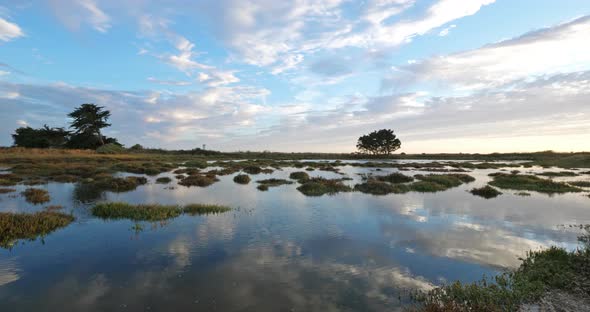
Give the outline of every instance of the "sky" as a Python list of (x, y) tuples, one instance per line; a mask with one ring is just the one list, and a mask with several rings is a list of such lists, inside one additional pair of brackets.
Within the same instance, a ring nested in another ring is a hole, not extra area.
[(67, 114), (82, 103), (94, 103), (112, 111), (111, 126), (103, 132), (129, 147), (134, 144), (171, 149), (191, 149), (206, 144), (207, 148), (222, 151), (353, 152), (359, 136), (381, 128), (393, 129), (402, 142), (401, 153), (463, 152), (590, 151), (590, 0), (281, 0), (165, 0), (0, 0), (0, 146), (11, 146), (14, 129), (24, 126), (69, 127)]

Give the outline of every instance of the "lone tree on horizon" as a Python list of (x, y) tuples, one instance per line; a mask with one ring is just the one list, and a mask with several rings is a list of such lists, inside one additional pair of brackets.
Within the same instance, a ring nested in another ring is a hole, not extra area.
[(375, 155), (389, 155), (393, 152), (397, 150), (401, 147), (401, 142), (395, 135), (393, 130), (389, 129), (381, 129), (362, 136), (358, 139), (356, 147), (359, 151), (363, 153), (367, 153)]
[(82, 104), (67, 116), (73, 119), (70, 128), (75, 128), (75, 135), (83, 137), (96, 137), (100, 146), (105, 144), (101, 129), (112, 125), (106, 121), (110, 116), (110, 112), (101, 107), (94, 104)]

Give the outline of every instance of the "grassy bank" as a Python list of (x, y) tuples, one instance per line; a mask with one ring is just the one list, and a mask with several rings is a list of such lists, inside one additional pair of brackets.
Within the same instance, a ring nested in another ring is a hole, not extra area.
[[(465, 284), (458, 282), (437, 288), (427, 293), (419, 294), (416, 298), (419, 304), (409, 309), (410, 311), (425, 312), (510, 311), (518, 311), (525, 305), (538, 305), (542, 299), (541, 309), (547, 301), (551, 301), (554, 293), (564, 293), (575, 300), (582, 302), (590, 297), (590, 236), (584, 235), (579, 238), (583, 245), (578, 249), (571, 251), (556, 247), (552, 247), (545, 250), (529, 252), (516, 270), (501, 274), (491, 279), (485, 278), (478, 282)], [(555, 302), (556, 306), (561, 303)], [(587, 232), (589, 227), (585, 226)]]
[(46, 235), (58, 229), (66, 226), (74, 221), (74, 217), (71, 215), (50, 211), (43, 211), (31, 214), (23, 213), (0, 213), (0, 247), (10, 249), (16, 244), (18, 240), (35, 240), (37, 237)]

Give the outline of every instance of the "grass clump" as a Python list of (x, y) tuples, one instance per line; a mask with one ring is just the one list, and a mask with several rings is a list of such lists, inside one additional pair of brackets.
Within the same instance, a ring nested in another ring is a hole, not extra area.
[(531, 194), (527, 192), (518, 192), (516, 193), (515, 194), (515, 195), (524, 197), (531, 196)]
[(243, 168), (242, 167), (242, 171), (246, 173), (254, 175), (262, 173), (262, 168), (258, 166), (247, 166)]
[(2, 194), (14, 192), (16, 191), (16, 189), (10, 188), (0, 188), (0, 194)]
[(9, 249), (13, 247), (17, 240), (21, 239), (34, 240), (40, 236), (44, 236), (58, 229), (66, 226), (75, 220), (72, 215), (48, 211), (43, 211), (31, 214), (21, 213), (8, 213), (4, 212), (0, 213), (0, 247)]
[(270, 178), (272, 179), (257, 180), (256, 182), (260, 184), (265, 185), (268, 187), (274, 187), (284, 185), (294, 184), (292, 183), (294, 182), (283, 179)]
[(297, 188), (300, 192), (307, 196), (321, 196), (325, 194), (333, 195), (340, 192), (348, 192), (352, 191), (352, 188), (342, 183), (341, 179), (327, 179), (319, 177), (317, 178), (312, 178), (307, 181)]
[(449, 188), (459, 186), (464, 183), (469, 183), (475, 181), (475, 178), (469, 175), (465, 174), (429, 174), (427, 175), (416, 175), (415, 178), (422, 181), (435, 183)]
[(535, 191), (543, 193), (555, 193), (578, 192), (583, 191), (579, 188), (565, 183), (552, 181), (547, 179), (540, 178), (533, 175), (522, 175), (500, 174), (493, 177), (493, 181), (489, 182), (490, 185), (504, 189), (508, 189), (528, 191)]
[(210, 214), (222, 213), (231, 210), (231, 208), (226, 206), (221, 205), (207, 204), (188, 204), (183, 207), (183, 212), (189, 214), (193, 215)]
[(121, 192), (126, 192), (135, 190), (138, 186), (143, 185), (148, 183), (147, 178), (143, 177), (134, 176), (130, 176), (123, 178), (107, 176), (103, 177), (102, 176), (94, 180), (89, 181), (84, 183), (89, 187), (96, 188), (94, 189), (102, 191)]
[(257, 189), (261, 191), (267, 191), (269, 190), (269, 186), (266, 184), (261, 184), (257, 186)]
[(577, 176), (578, 174), (572, 171), (560, 171), (558, 172), (544, 172), (538, 173), (535, 175), (550, 177), (566, 177)]
[(239, 174), (235, 176), (234, 176), (233, 180), (235, 183), (242, 184), (248, 184), (251, 180), (249, 176), (245, 174)]
[(49, 192), (43, 189), (31, 188), (29, 188), (27, 189), (21, 193), (25, 198), (27, 202), (34, 204), (41, 204), (50, 201), (50, 197)]
[(309, 174), (305, 172), (301, 171), (297, 171), (299, 172), (292, 172), (289, 176), (290, 179), (292, 179), (300, 181), (304, 181), (309, 179)]
[(22, 181), (23, 179), (20, 177), (14, 174), (9, 173), (7, 174), (0, 174), (0, 186), (13, 186)]
[(400, 194), (401, 193), (405, 193), (410, 190), (408, 186), (403, 184), (392, 184), (385, 182), (377, 180), (372, 180), (372, 179), (362, 183), (354, 186), (354, 190), (369, 194), (378, 195), (386, 195), (392, 193)]
[(485, 186), (480, 188), (474, 188), (469, 192), (474, 195), (482, 197), (487, 199), (494, 198), (502, 194), (503, 193), (494, 188), (488, 185)]
[(192, 186), (206, 187), (220, 180), (216, 178), (217, 177), (198, 174), (199, 175), (193, 175), (186, 177), (179, 182), (178, 183), (178, 184), (189, 187)]
[(579, 187), (590, 187), (590, 181), (573, 181), (569, 182), (569, 180), (567, 183), (574, 186)]
[(156, 183), (161, 184), (167, 184), (173, 181), (172, 180), (170, 177), (161, 177), (156, 179)]
[(130, 219), (136, 221), (159, 221), (174, 218), (180, 215), (182, 211), (178, 206), (172, 205), (145, 204), (135, 205), (119, 202), (111, 202), (109, 203), (99, 203), (92, 208), (92, 214), (97, 217), (105, 219)]
[(392, 183), (394, 184), (411, 182), (414, 181), (414, 177), (408, 176), (398, 172), (395, 172), (388, 175), (382, 176), (376, 176), (375, 178), (380, 181)]

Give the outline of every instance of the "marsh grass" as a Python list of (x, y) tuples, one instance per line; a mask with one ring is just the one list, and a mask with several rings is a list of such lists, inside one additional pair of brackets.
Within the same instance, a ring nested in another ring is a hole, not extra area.
[(242, 167), (242, 171), (248, 174), (254, 175), (262, 173), (262, 168), (258, 166), (247, 166), (243, 168)]
[(120, 202), (111, 202), (109, 203), (99, 203), (92, 208), (92, 214), (97, 217), (105, 219), (128, 219), (136, 221), (159, 221), (174, 218), (180, 215), (182, 211), (178, 206), (172, 205), (144, 204), (136, 205)]
[(588, 295), (590, 291), (590, 252), (587, 246), (569, 252), (559, 247), (551, 247), (545, 250), (529, 252), (515, 271), (503, 273), (491, 279), (484, 277), (481, 281), (464, 284), (459, 282), (436, 288), (428, 293), (415, 297), (421, 305), (408, 310), (421, 312), (430, 311), (434, 312), (443, 311), (519, 311), (522, 305), (526, 303), (537, 302), (548, 293), (556, 291), (563, 291), (573, 294), (579, 293)]
[(185, 162), (183, 165), (190, 168), (197, 168), (204, 169), (208, 167), (208, 165), (206, 161), (200, 160), (192, 160)]
[(516, 193), (515, 194), (515, 195), (525, 197), (531, 196), (531, 194), (527, 192), (518, 192)]
[(261, 191), (267, 191), (269, 190), (269, 186), (266, 184), (261, 184), (257, 186), (257, 189)]
[(488, 185), (485, 186), (480, 188), (473, 188), (470, 192), (471, 194), (482, 197), (488, 199), (494, 198), (502, 194), (503, 193), (494, 188)]
[(161, 184), (167, 184), (172, 182), (172, 179), (169, 177), (160, 177), (156, 179), (156, 183)]
[(122, 192), (126, 192), (135, 190), (138, 186), (143, 185), (148, 183), (147, 178), (143, 177), (134, 176), (130, 176), (123, 178), (107, 176), (108, 177), (100, 177), (96, 180), (92, 180), (85, 182), (87, 186), (95, 189), (101, 191)]
[(186, 205), (182, 208), (183, 212), (191, 215), (214, 214), (226, 212), (230, 210), (231, 210), (231, 208), (227, 206), (210, 204), (190, 204)]
[(296, 172), (292, 172), (289, 176), (290, 179), (296, 180), (300, 182), (307, 180), (310, 178), (308, 172), (298, 171)]
[(192, 215), (219, 213), (225, 212), (232, 209), (226, 206), (207, 204), (189, 204), (184, 206), (172, 205), (146, 204), (135, 205), (121, 202), (110, 202), (108, 203), (99, 203), (92, 208), (92, 214), (97, 217), (104, 219), (127, 219), (135, 221), (161, 221), (175, 218), (184, 213)]
[(569, 181), (565, 183), (578, 187), (590, 187), (590, 181)]
[(370, 179), (365, 182), (354, 186), (354, 190), (369, 194), (378, 195), (386, 195), (392, 193), (400, 194), (405, 193), (410, 191), (410, 189), (407, 185), (403, 184), (392, 184), (385, 182), (377, 180)]
[(50, 196), (47, 190), (34, 188), (27, 188), (26, 190), (21, 193), (25, 198), (27, 202), (34, 204), (40, 204), (45, 203), (50, 201)]
[(55, 211), (62, 210), (64, 207), (60, 205), (52, 205), (44, 207), (44, 210), (49, 211)]
[(318, 177), (314, 178), (311, 178), (297, 188), (300, 192), (307, 196), (321, 196), (325, 194), (332, 195), (336, 194), (340, 192), (349, 192), (353, 189), (349, 186), (344, 184), (341, 179), (329, 179)]
[(536, 173), (536, 175), (550, 177), (568, 177), (577, 176), (579, 175), (575, 172), (571, 171), (561, 171), (557, 172), (546, 172)]
[(408, 176), (398, 172), (395, 172), (388, 175), (382, 176), (375, 176), (376, 179), (380, 181), (387, 182), (395, 184), (411, 182), (414, 181), (414, 177)]
[(16, 191), (16, 189), (10, 188), (0, 188), (0, 194), (2, 194), (14, 192)]
[(245, 174), (239, 174), (235, 176), (234, 176), (233, 180), (235, 183), (242, 184), (248, 184), (251, 180), (249, 176)]
[(561, 182), (557, 182), (546, 179), (540, 178), (538, 176), (530, 175), (496, 174), (498, 175), (493, 176), (493, 180), (489, 184), (498, 188), (507, 189), (529, 191), (535, 191), (548, 194), (555, 193), (580, 192), (583, 189)]
[(13, 247), (18, 240), (24, 239), (32, 241), (40, 236), (44, 236), (58, 229), (66, 226), (74, 221), (74, 217), (71, 215), (50, 211), (42, 211), (30, 214), (22, 213), (8, 213), (4, 212), (0, 213), (0, 247), (9, 249)]
[(198, 174), (196, 175), (191, 175), (186, 177), (178, 182), (178, 184), (189, 187), (192, 186), (206, 187), (214, 183), (220, 181), (214, 176)]
[(13, 186), (17, 184), (23, 180), (22, 178), (16, 175), (11, 173), (6, 173), (8, 174), (0, 174), (0, 186)]
[(262, 185), (266, 185), (268, 187), (277, 187), (277, 186), (293, 184), (293, 182), (288, 180), (283, 179), (269, 178), (271, 179), (258, 180), (255, 182)]

